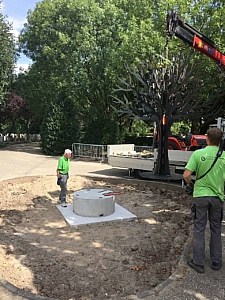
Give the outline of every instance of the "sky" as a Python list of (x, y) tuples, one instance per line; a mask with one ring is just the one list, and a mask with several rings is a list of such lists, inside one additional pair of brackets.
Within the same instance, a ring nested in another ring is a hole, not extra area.
[[(21, 29), (23, 28), (23, 24), (26, 23), (26, 18), (28, 10), (33, 10), (38, 2), (41, 0), (2, 0), (2, 12), (6, 17), (13, 27), (13, 33), (17, 38), (19, 34)], [(21, 67), (26, 70), (28, 66), (31, 62), (26, 56), (22, 55), (21, 56), (17, 63), (17, 70)]]

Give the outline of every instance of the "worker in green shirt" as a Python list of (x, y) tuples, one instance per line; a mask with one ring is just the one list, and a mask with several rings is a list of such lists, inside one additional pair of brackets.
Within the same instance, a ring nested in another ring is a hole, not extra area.
[(69, 163), (72, 153), (73, 152), (69, 149), (67, 149), (64, 151), (64, 155), (59, 159), (57, 169), (57, 184), (60, 185), (61, 190), (59, 198), (60, 202), (62, 207), (67, 207), (66, 197), (67, 193), (67, 181), (69, 177)]
[(194, 185), (192, 209), (194, 221), (193, 259), (187, 262), (189, 266), (199, 273), (204, 273), (205, 251), (205, 231), (207, 223), (207, 215), (209, 220), (211, 233), (209, 246), (210, 248), (211, 268), (216, 271), (220, 270), (222, 266), (222, 253), (221, 230), (223, 215), (224, 189), (225, 177), (225, 152), (215, 160), (218, 155), (219, 146), (222, 140), (223, 132), (218, 128), (210, 128), (207, 133), (207, 147), (195, 151), (190, 158), (185, 168), (183, 176), (184, 179), (188, 185), (193, 185), (191, 175), (194, 171), (196, 174), (196, 180)]

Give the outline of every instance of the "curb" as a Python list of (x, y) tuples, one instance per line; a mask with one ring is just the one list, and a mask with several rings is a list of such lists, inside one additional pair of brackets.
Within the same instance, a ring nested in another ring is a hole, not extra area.
[(186, 274), (182, 274), (181, 276), (181, 270), (184, 269), (186, 270), (185, 266), (186, 266), (187, 257), (189, 256), (192, 250), (192, 243), (193, 239), (191, 233), (192, 233), (192, 229), (190, 229), (189, 236), (186, 242), (178, 264), (177, 268), (174, 273), (171, 274), (165, 281), (160, 284), (154, 289), (156, 297), (157, 296), (159, 296), (160, 292), (164, 291), (167, 287), (168, 289), (170, 285), (176, 281), (178, 281), (184, 278)]
[(12, 284), (7, 281), (3, 279), (0, 279), (0, 286), (1, 286), (9, 292), (10, 292), (15, 295), (19, 296), (25, 299), (32, 300), (57, 300), (57, 299), (45, 297), (43, 296), (36, 295), (30, 292), (26, 291), (25, 291), (22, 289), (18, 288)]

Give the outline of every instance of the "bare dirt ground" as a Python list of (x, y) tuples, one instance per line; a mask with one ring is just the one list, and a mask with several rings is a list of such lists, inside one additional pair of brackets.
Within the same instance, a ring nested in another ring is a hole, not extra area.
[(165, 280), (175, 271), (190, 230), (191, 223), (190, 206), (190, 198), (180, 191), (153, 187), (150, 182), (135, 183), (123, 180), (95, 180), (83, 177), (71, 177), (68, 182), (69, 190), (68, 201), (72, 203), (74, 191), (83, 188), (109, 188), (122, 194), (116, 196), (116, 202), (139, 217), (131, 221), (125, 220), (73, 227), (68, 226), (56, 207), (58, 201), (59, 191), (55, 176), (48, 176), (44, 177), (27, 177), (1, 182), (0, 203), (0, 277), (20, 288), (41, 295), (63, 300), (91, 300), (120, 299), (129, 295), (140, 295), (146, 290), (150, 290)]

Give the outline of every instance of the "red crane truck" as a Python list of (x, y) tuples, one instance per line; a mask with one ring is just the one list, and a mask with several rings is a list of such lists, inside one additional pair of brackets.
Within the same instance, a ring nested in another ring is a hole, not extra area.
[(175, 36), (179, 38), (193, 48), (207, 56), (211, 59), (215, 61), (222, 71), (225, 76), (225, 54), (219, 51), (213, 41), (179, 18), (176, 12), (168, 12), (167, 17), (167, 36), (170, 37)]
[[(185, 22), (178, 16), (176, 12), (168, 12), (167, 17), (167, 29), (166, 27), (167, 36), (170, 37), (176, 36), (182, 40), (190, 46), (208, 57), (216, 62), (219, 67), (225, 76), (225, 55), (218, 50), (214, 42), (203, 34)], [(168, 145), (169, 149), (180, 150), (188, 150), (192, 151), (202, 147), (206, 145), (206, 137), (203, 135), (192, 135), (190, 145), (187, 145), (185, 142), (174, 137), (169, 137), (168, 141)]]

